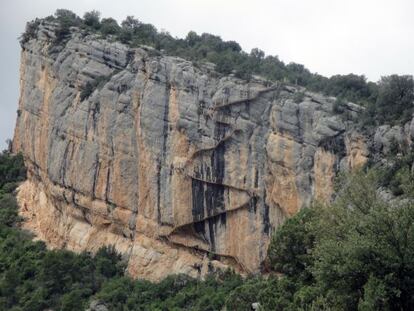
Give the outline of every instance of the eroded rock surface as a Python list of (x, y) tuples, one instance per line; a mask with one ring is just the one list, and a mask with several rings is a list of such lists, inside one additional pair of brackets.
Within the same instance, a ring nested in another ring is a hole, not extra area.
[[(333, 111), (333, 99), (282, 84), (259, 81), (246, 82), (230, 76), (222, 77), (208, 67), (198, 66), (179, 58), (161, 55), (148, 48), (131, 49), (124, 45), (74, 31), (69, 41), (58, 45), (54, 42), (53, 25), (45, 24), (39, 27), (37, 38), (25, 43), (21, 56), (21, 87), (18, 118), (13, 145), (14, 151), (24, 154), (30, 177), (21, 187), (18, 197), (26, 227), (34, 231), (52, 247), (65, 247), (76, 251), (97, 249), (103, 245), (112, 244), (129, 259), (128, 269), (133, 276), (156, 280), (173, 273), (184, 273), (197, 277), (215, 269), (230, 266), (241, 272), (256, 272), (260, 270), (271, 234), (279, 224), (315, 199), (325, 201), (331, 198), (334, 178), (339, 169), (349, 169), (365, 163), (368, 153), (363, 137), (351, 130)], [(91, 93), (84, 90), (91, 86), (95, 87)]]

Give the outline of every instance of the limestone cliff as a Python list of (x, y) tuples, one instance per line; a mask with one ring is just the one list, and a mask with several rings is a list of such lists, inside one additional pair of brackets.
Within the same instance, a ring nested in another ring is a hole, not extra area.
[[(280, 83), (271, 83), (258, 79), (248, 82), (229, 76), (220, 76), (209, 66), (196, 66), (187, 60), (163, 55), (147, 47), (134, 49), (73, 30), (68, 42), (55, 44), (53, 25), (44, 23), (38, 28), (36, 37), (24, 44), (21, 56), (21, 79), (19, 109), (13, 145), (14, 152), (23, 152), (30, 177), (20, 188), (18, 197), (26, 227), (34, 231), (52, 247), (64, 247), (76, 251), (97, 249), (103, 245), (112, 244), (128, 258), (128, 271), (134, 276), (157, 280), (171, 273), (185, 273), (196, 277), (214, 269), (230, 266), (241, 272), (256, 272), (260, 270), (271, 234), (279, 224), (315, 199), (325, 201), (331, 197), (334, 177), (339, 170), (355, 167), (365, 162), (368, 154), (364, 139), (333, 113), (334, 99)], [(358, 113), (358, 106), (348, 105), (349, 113)]]

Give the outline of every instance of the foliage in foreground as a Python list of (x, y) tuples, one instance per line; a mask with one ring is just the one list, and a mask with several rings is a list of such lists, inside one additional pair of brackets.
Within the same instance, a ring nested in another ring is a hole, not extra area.
[(285, 274), (284, 278), (293, 282), (292, 298), (286, 307), (289, 311), (303, 308), (309, 310), (412, 310), (414, 305), (414, 205), (408, 200), (396, 200), (393, 204), (385, 200), (383, 194), (377, 191), (379, 184), (379, 172), (372, 170), (367, 173), (360, 172), (341, 181), (339, 187), (338, 199), (329, 207), (320, 206), (310, 210), (304, 210), (288, 221), (276, 232), (269, 249), (269, 258), (275, 270)]
[[(311, 209), (304, 209), (280, 226), (273, 236), (268, 253), (268, 261), (272, 276), (243, 278), (230, 272), (210, 276), (204, 282), (180, 275), (168, 277), (159, 283), (130, 279), (124, 272), (125, 267), (120, 256), (110, 247), (101, 249), (94, 255), (87, 253), (76, 254), (63, 250), (48, 251), (43, 243), (31, 241), (31, 236), (18, 228), (17, 207), (13, 193), (18, 181), (22, 179), (24, 174), (21, 158), (4, 153), (0, 155), (1, 184), (0, 191), (0, 310), (84, 310), (92, 299), (101, 301), (111, 310), (223, 310), (250, 310), (252, 303), (259, 302), (262, 310), (414, 310), (414, 206), (410, 201), (413, 193), (408, 184), (403, 188), (404, 200), (386, 201), (377, 187), (383, 184), (384, 172), (372, 169), (367, 172), (361, 172), (339, 179), (337, 198), (331, 206), (316, 206)], [(403, 182), (411, 178), (411, 172), (400, 168), (397, 172)]]
[[(31, 311), (51, 309), (56, 310), (85, 310), (91, 299), (98, 299), (106, 304), (110, 310), (221, 310), (227, 302), (232, 310), (249, 310), (258, 293), (255, 282), (266, 282), (261, 279), (246, 281), (236, 274), (229, 272), (211, 276), (204, 281), (200, 281), (181, 275), (168, 277), (159, 283), (153, 283), (142, 280), (133, 280), (124, 274), (125, 267), (121, 258), (111, 247), (102, 248), (95, 255), (85, 252), (78, 254), (64, 250), (47, 250), (44, 243), (32, 241), (32, 236), (18, 228), (19, 218), (17, 212), (17, 205), (14, 193), (19, 181), (24, 180), (25, 172), (21, 155), (14, 156), (4, 152), (0, 154), (0, 310), (23, 310)], [(243, 294), (243, 299), (238, 299), (239, 292)], [(244, 297), (246, 290), (250, 296)]]

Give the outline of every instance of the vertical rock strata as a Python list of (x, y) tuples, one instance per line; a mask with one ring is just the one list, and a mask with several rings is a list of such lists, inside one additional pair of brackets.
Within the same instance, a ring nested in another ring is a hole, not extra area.
[(175, 57), (163, 56), (148, 48), (131, 49), (124, 45), (74, 31), (68, 41), (60, 44), (54, 43), (53, 25), (44, 24), (37, 30), (37, 37), (24, 44), (21, 56), (21, 87), (18, 116), (13, 145), (14, 151), (24, 154), (30, 177), (20, 188), (18, 197), (26, 227), (34, 231), (52, 247), (65, 247), (76, 251), (97, 249), (103, 245), (112, 244), (128, 258), (128, 269), (133, 276), (156, 280), (172, 273), (184, 273), (198, 277), (213, 269), (230, 266), (241, 272), (256, 272), (260, 270), (271, 234), (279, 224), (315, 199), (325, 201), (331, 197), (334, 176), (340, 168), (351, 168), (366, 162), (367, 150), (363, 138), (353, 132), (332, 112), (334, 99), (305, 91), (302, 100), (297, 100), (299, 89), (259, 80), (248, 82), (229, 76), (223, 77), (209, 69)]

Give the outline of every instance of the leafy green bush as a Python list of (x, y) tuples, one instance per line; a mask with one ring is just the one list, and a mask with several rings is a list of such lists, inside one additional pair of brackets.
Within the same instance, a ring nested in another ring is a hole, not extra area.
[[(319, 206), (311, 210), (302, 211), (287, 221), (277, 230), (269, 248), (269, 261), (273, 270), (284, 275), (274, 290), (277, 306), (284, 310), (318, 310), (322, 309), (339, 310), (412, 310), (414, 306), (414, 206), (410, 200), (392, 204), (385, 200), (378, 190), (382, 177), (382, 171), (371, 170), (366, 173), (360, 172), (340, 179), (336, 201), (331, 206)], [(282, 280), (287, 286), (282, 287)]]
[(55, 17), (57, 22), (59, 26), (56, 29), (55, 34), (56, 38), (54, 44), (58, 44), (62, 42), (66, 39), (67, 39), (70, 33), (70, 27), (79, 26), (81, 25), (83, 21), (74, 13), (69, 10), (63, 9), (58, 9), (55, 13)]
[(244, 281), (243, 285), (240, 286), (231, 291), (226, 300), (226, 308), (229, 310), (234, 310), (247, 311), (251, 310), (252, 304), (258, 302), (262, 293), (268, 286), (268, 282), (262, 278), (255, 278)]
[(394, 75), (382, 77), (378, 84), (378, 94), (375, 102), (372, 102), (368, 107), (365, 117), (368, 119), (373, 119), (371, 122), (377, 125), (386, 124), (384, 123), (393, 125), (398, 124), (403, 124), (411, 119), (414, 111), (414, 83), (413, 76), (409, 75), (402, 76)]
[[(0, 188), (2, 188), (8, 183), (18, 182), (24, 180), (26, 176), (26, 170), (24, 166), (23, 156), (20, 154), (16, 156), (11, 156), (8, 152), (0, 153)], [(15, 189), (11, 189), (6, 192), (10, 192)]]
[(316, 215), (316, 211), (312, 209), (306, 208), (301, 210), (298, 214), (286, 221), (274, 234), (268, 249), (268, 258), (271, 263), (271, 268), (275, 271), (291, 277), (299, 277), (305, 280), (310, 278), (309, 272), (306, 270), (312, 263), (311, 251), (314, 246), (315, 236), (308, 224), (309, 224)]
[(121, 29), (116, 20), (112, 18), (103, 18), (100, 24), (100, 31), (104, 36), (111, 35), (119, 34), (121, 30)]
[(80, 100), (82, 101), (86, 99), (97, 89), (101, 87), (109, 80), (111, 76), (100, 76), (91, 81), (88, 81), (84, 87), (82, 89), (80, 95)]
[(87, 12), (84, 14), (83, 19), (85, 25), (94, 29), (97, 30), (101, 27), (100, 20), (100, 12), (93, 10), (94, 11)]
[(295, 103), (301, 103), (305, 97), (305, 94), (304, 93), (300, 91), (301, 92), (296, 92), (294, 95), (293, 99)]
[(25, 28), (25, 32), (20, 36), (19, 41), (21, 45), (22, 46), (32, 39), (36, 38), (36, 35), (38, 27), (40, 23), (40, 20), (36, 18), (36, 19), (27, 23)]

